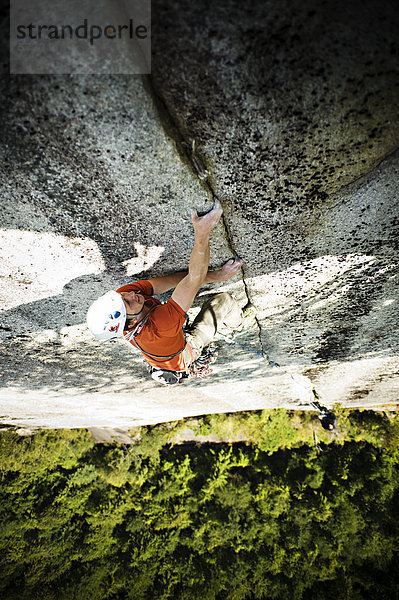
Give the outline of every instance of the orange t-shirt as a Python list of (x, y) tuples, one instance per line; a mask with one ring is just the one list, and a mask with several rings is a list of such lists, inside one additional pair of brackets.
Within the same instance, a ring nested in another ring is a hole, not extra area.
[(164, 304), (152, 296), (153, 290), (149, 281), (143, 280), (125, 285), (117, 289), (117, 293), (134, 291), (144, 296), (146, 306), (152, 309), (144, 326), (133, 340), (128, 339), (129, 330), (124, 330), (124, 335), (132, 345), (136, 347), (134, 340), (143, 351), (143, 355), (149, 364), (155, 367), (168, 370), (183, 371), (187, 369), (193, 358), (191, 347), (187, 344), (184, 350), (176, 356), (170, 359), (155, 358), (146, 355), (145, 352), (157, 356), (169, 356), (183, 349), (185, 342), (184, 333), (182, 328), (187, 318), (183, 309), (171, 298)]

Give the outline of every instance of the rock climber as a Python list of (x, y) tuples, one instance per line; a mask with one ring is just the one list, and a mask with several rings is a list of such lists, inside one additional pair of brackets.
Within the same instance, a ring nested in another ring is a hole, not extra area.
[[(223, 324), (233, 330), (241, 328), (242, 312), (237, 302), (230, 294), (225, 292), (217, 294), (211, 299), (205, 302), (188, 332), (182, 331), (188, 317), (187, 312), (202, 284), (227, 281), (239, 272), (243, 261), (237, 258), (229, 259), (220, 269), (209, 271), (210, 250), (209, 246), (210, 234), (220, 220), (223, 211), (219, 201), (215, 201), (211, 210), (200, 217), (194, 208), (191, 215), (194, 231), (194, 243), (190, 258), (188, 271), (179, 272), (169, 275), (137, 281), (107, 292), (95, 301), (90, 307), (87, 314), (87, 324), (94, 336), (102, 341), (123, 337), (142, 353), (149, 366), (150, 373), (154, 380), (162, 384), (178, 383), (190, 374), (190, 369), (213, 339), (217, 331)], [(152, 296), (163, 293), (174, 288), (170, 299), (164, 304)]]

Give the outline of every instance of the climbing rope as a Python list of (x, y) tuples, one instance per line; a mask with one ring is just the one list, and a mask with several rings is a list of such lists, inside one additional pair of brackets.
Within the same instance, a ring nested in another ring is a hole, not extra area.
[[(283, 374), (289, 376), (296, 386), (301, 387), (309, 396), (309, 389), (305, 387), (302, 383), (296, 380), (293, 375), (284, 369), (276, 362), (271, 359), (267, 354), (262, 351), (260, 352), (250, 347), (240, 343), (234, 339), (226, 336), (218, 332), (216, 339), (220, 338), (229, 343), (232, 343), (266, 360), (270, 365), (278, 370)], [(335, 430), (337, 422), (335, 415), (327, 408), (321, 405), (319, 401), (319, 397), (313, 386), (310, 391), (311, 396), (309, 401), (307, 403), (313, 407), (319, 414), (319, 418), (323, 427), (328, 430), (333, 431)], [(246, 330), (239, 332), (236, 336), (240, 336), (250, 331), (248, 328)]]
[[(282, 368), (279, 364), (274, 361), (265, 353), (263, 351), (259, 352), (248, 346), (242, 344), (233, 339), (222, 334), (218, 332), (217, 336), (219, 336), (223, 339), (229, 343), (233, 343), (238, 346), (250, 352), (259, 356), (268, 362), (272, 366), (278, 369), (282, 373), (289, 376), (295, 383), (296, 385), (300, 386), (308, 392), (308, 389), (299, 382), (288, 372)], [(250, 330), (245, 330), (236, 335), (243, 335)], [(312, 398), (316, 398), (315, 394), (315, 390), (312, 389)]]

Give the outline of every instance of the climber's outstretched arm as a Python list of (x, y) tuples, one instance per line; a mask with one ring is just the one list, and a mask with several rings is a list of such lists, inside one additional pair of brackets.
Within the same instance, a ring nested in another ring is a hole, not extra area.
[(189, 269), (188, 274), (179, 282), (172, 295), (172, 298), (186, 313), (191, 306), (195, 296), (199, 289), (205, 282), (208, 274), (209, 258), (210, 251), (209, 246), (210, 233), (218, 223), (223, 211), (219, 201), (216, 200), (211, 211), (201, 217), (198, 216), (197, 211), (192, 210), (192, 221), (194, 229), (194, 243), (190, 258)]
[(148, 279), (151, 284), (155, 295), (163, 293), (175, 288), (182, 279), (187, 275), (188, 271), (187, 270), (178, 272), (172, 274)]
[[(205, 284), (226, 281), (236, 275), (242, 266), (242, 260), (236, 257), (228, 260), (221, 268), (213, 270), (208, 270), (204, 283)], [(186, 271), (181, 271), (168, 275), (152, 278), (148, 280), (151, 284), (155, 295), (163, 293), (175, 288), (178, 284), (188, 273), (187, 269)]]

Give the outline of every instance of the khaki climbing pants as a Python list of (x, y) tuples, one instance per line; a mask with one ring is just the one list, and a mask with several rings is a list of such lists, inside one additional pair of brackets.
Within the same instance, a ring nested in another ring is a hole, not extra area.
[(204, 303), (200, 311), (194, 320), (189, 330), (186, 334), (186, 339), (193, 351), (194, 361), (201, 355), (202, 349), (212, 341), (217, 331), (224, 325), (232, 329), (238, 329), (242, 322), (242, 312), (236, 300), (227, 292), (223, 292), (216, 295), (212, 298)]

